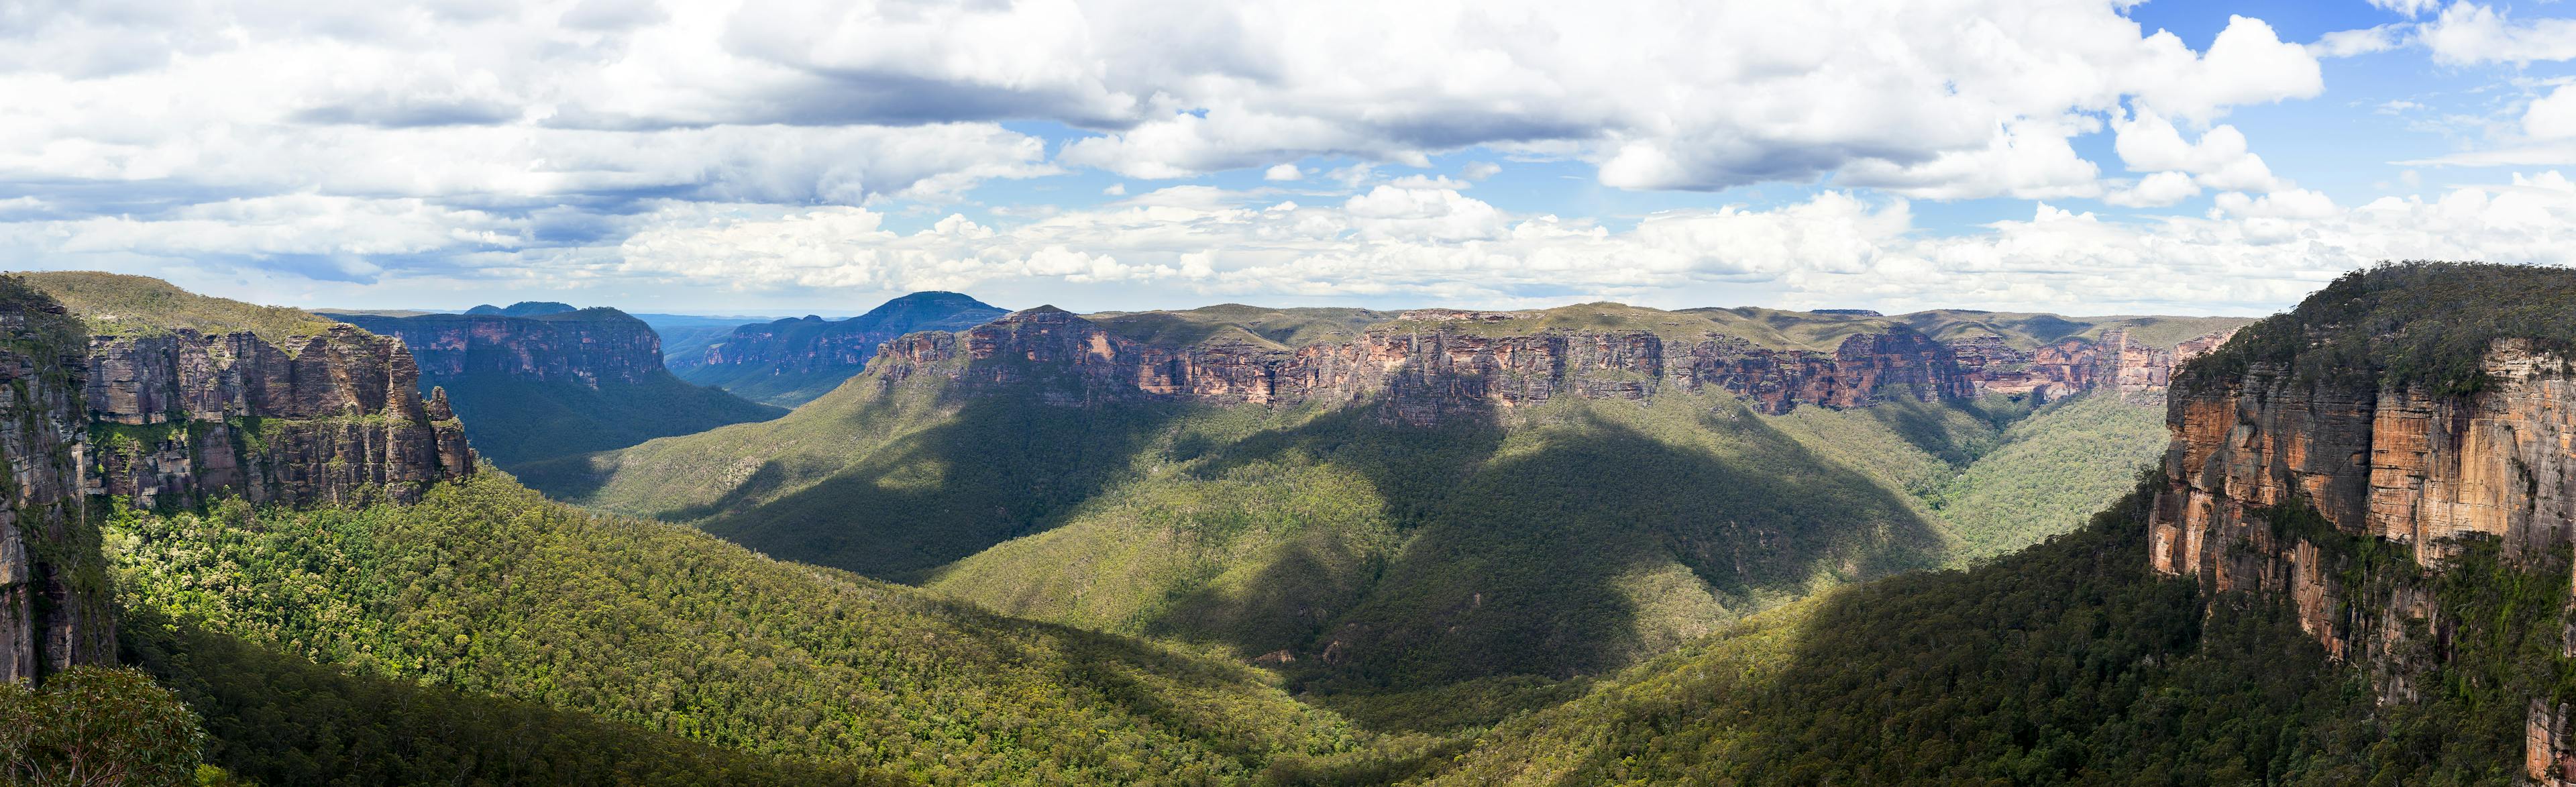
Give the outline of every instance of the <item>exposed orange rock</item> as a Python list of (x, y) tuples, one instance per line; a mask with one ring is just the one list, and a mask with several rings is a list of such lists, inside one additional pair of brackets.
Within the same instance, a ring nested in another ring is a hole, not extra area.
[(2163, 386), (2175, 354), (2135, 345), (2117, 330), (2102, 345), (2075, 339), (2028, 354), (1990, 337), (1942, 344), (1914, 331), (1850, 336), (1831, 353), (1758, 347), (1738, 337), (1710, 334), (1685, 342), (1646, 331), (1550, 331), (1496, 336), (1424, 325), (1488, 323), (1510, 318), (1509, 313), (1427, 309), (1403, 313), (1402, 326), (1370, 330), (1353, 339), (1294, 348), (1221, 341), (1182, 346), (1151, 345), (1119, 337), (1088, 320), (1049, 306), (1011, 314), (956, 336), (938, 332), (905, 335), (882, 346), (870, 368), (886, 383), (933, 370), (975, 383), (1051, 382), (1040, 395), (1060, 405), (1130, 397), (1171, 398), (1232, 404), (1375, 400), (1388, 420), (1427, 426), (1451, 417), (1543, 403), (1557, 397), (1644, 399), (1665, 390), (1694, 391), (1710, 386), (1743, 396), (1764, 413), (1785, 413), (1799, 406), (1863, 407), (1897, 391), (1926, 401), (1973, 397), (1986, 392), (2067, 394), (2104, 384), (2143, 391)]
[[(2450, 635), (2429, 590), (2403, 581), (2377, 583), (2370, 604), (2357, 606), (2320, 549), (2301, 534), (2277, 535), (2265, 517), (2285, 505), (2306, 504), (2342, 534), (2407, 545), (2420, 566), (2437, 566), (2466, 534), (2500, 538), (2507, 559), (2524, 560), (2568, 544), (2576, 517), (2576, 381), (2564, 374), (2567, 364), (2514, 339), (2492, 344), (2481, 362), (2491, 384), (2469, 396), (2436, 397), (2414, 387), (2349, 390), (2298, 381), (2280, 367), (2256, 364), (2237, 380), (2190, 380), (2170, 397), (2168, 422), (2174, 436), (2150, 526), (2150, 568), (2162, 573), (2197, 577), (2208, 590), (2278, 594), (2288, 599), (2301, 625), (2335, 657), (2368, 665), (2384, 702), (2413, 699), (2415, 667), (2399, 655), (2411, 629), (2425, 631), (2438, 643)], [(2566, 744), (2566, 706), (2534, 701), (2527, 716), (2526, 777), (2541, 784), (2568, 784), (2576, 763)], [(2576, 629), (2561, 649), (2576, 653)]]

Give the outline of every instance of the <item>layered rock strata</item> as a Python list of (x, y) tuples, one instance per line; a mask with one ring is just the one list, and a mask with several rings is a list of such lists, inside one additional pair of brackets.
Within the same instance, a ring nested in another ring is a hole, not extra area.
[(112, 662), (115, 645), (114, 621), (96, 524), (89, 521), (81, 492), (85, 415), (80, 402), (84, 368), (77, 322), (63, 315), (62, 308), (12, 282), (0, 283), (0, 384), (0, 454), (6, 457), (7, 486), (0, 498), (0, 681), (25, 681), (75, 665)]
[[(2565, 362), (2515, 339), (2490, 346), (2481, 363), (2490, 384), (2467, 396), (2434, 396), (2413, 385), (2355, 389), (2299, 380), (2280, 365), (2255, 363), (2239, 378), (2183, 381), (2170, 395), (2168, 424), (2174, 435), (2150, 526), (2150, 569), (2195, 578), (2210, 591), (2249, 591), (2287, 599), (2301, 626), (2335, 657), (2369, 667), (2385, 701), (2413, 700), (2421, 650), (2404, 647), (2416, 635), (2447, 642), (2455, 623), (2442, 618), (2429, 587), (2400, 576), (2355, 577), (2350, 555), (2321, 547), (2320, 539), (2372, 538), (2401, 546), (2421, 567), (2436, 568), (2471, 534), (2498, 538), (2506, 560), (2528, 562), (2563, 550), (2576, 523), (2576, 384)], [(2529, 778), (2553, 785), (2570, 772), (2564, 707), (2535, 700), (2530, 713)], [(2297, 527), (2300, 521), (2322, 521), (2331, 532)]]
[(2137, 347), (2120, 334), (2113, 349), (2097, 350), (2081, 340), (2022, 354), (1994, 339), (1944, 344), (1912, 331), (1849, 336), (1832, 352), (1760, 348), (1741, 338), (1713, 333), (1679, 339), (1648, 331), (1583, 331), (1554, 329), (1519, 335), (1487, 335), (1467, 328), (1508, 320), (1509, 313), (1432, 310), (1405, 312), (1394, 326), (1369, 330), (1355, 340), (1286, 348), (1234, 340), (1168, 347), (1130, 341), (1072, 313), (1043, 307), (1017, 312), (956, 337), (943, 333), (915, 333), (886, 343), (872, 368), (889, 382), (936, 368), (974, 384), (1056, 380), (1043, 394), (1060, 405), (1119, 398), (1174, 398), (1230, 404), (1378, 399), (1388, 420), (1427, 426), (1456, 414), (1540, 404), (1556, 397), (1643, 399), (1664, 390), (1722, 389), (1746, 398), (1761, 412), (1780, 414), (1802, 405), (1861, 408), (1893, 395), (1930, 400), (1971, 398), (1983, 392), (2043, 390), (2040, 384), (2013, 386), (2034, 378), (2060, 394), (2106, 385), (2161, 387), (2174, 354)]
[(426, 484), (471, 474), (475, 456), (441, 392), (424, 399), (417, 390), (419, 371), (402, 342), (344, 325), (296, 341), (291, 352), (247, 332), (210, 336), (184, 330), (157, 337), (93, 337), (87, 357), (85, 395), (92, 427), (90, 493), (128, 497), (136, 505), (193, 504), (223, 493), (255, 502), (294, 505), (367, 499), (380, 494), (408, 501)]

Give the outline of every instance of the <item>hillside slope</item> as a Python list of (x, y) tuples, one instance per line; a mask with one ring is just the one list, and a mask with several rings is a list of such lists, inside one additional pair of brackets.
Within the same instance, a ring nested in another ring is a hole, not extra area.
[(423, 391), (442, 387), (477, 450), (504, 468), (546, 458), (624, 447), (657, 437), (693, 433), (731, 424), (767, 420), (784, 411), (682, 381), (663, 368), (659, 336), (645, 323), (611, 308), (572, 309), (562, 304), (522, 303), (481, 314), (396, 317), (343, 314), (339, 318), (376, 333), (401, 338), (419, 361)]
[[(129, 612), (128, 635), (161, 679), (209, 705), (218, 763), (261, 783), (296, 783), (310, 778), (315, 741), (347, 740), (342, 724), (401, 730), (402, 719), (488, 723), (437, 709), (482, 694), (597, 716), (609, 727), (573, 718), (573, 733), (618, 738), (616, 724), (816, 767), (859, 766), (929, 783), (1187, 783), (1248, 778), (1279, 756), (1324, 757), (1361, 745), (1332, 715), (1300, 706), (1257, 671), (1179, 649), (989, 615), (846, 574), (769, 560), (687, 529), (594, 516), (543, 500), (496, 473), (435, 489), (416, 505), (290, 510), (228, 505), (206, 513), (125, 514), (107, 528), (119, 593)], [(386, 678), (463, 692), (450, 699), (403, 699), (384, 713), (338, 705), (315, 718), (299, 688), (262, 682), (278, 676), (401, 698), (413, 690), (366, 685)], [(350, 678), (293, 666), (296, 659), (334, 666)], [(499, 724), (545, 711), (496, 709)]]
[(688, 362), (671, 364), (674, 370), (689, 382), (722, 388), (747, 399), (792, 409), (820, 396), (861, 372), (878, 345), (912, 331), (959, 331), (1001, 316), (1007, 312), (959, 293), (930, 291), (913, 293), (892, 299), (860, 316), (834, 322), (813, 316), (741, 325), (722, 338), (711, 340)]

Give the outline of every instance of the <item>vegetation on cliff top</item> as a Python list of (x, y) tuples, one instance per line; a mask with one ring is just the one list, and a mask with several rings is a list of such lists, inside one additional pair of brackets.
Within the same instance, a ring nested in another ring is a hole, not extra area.
[[(497, 472), (433, 489), (418, 505), (293, 511), (226, 505), (206, 513), (123, 514), (108, 537), (132, 640), (165, 643), (166, 656), (145, 660), (169, 684), (214, 703), (217, 761), (259, 782), (304, 783), (308, 741), (362, 745), (431, 740), (415, 723), (476, 720), (471, 703), (392, 690), (389, 715), (312, 698), (376, 677), (512, 698), (758, 755), (866, 767), (929, 783), (1141, 783), (1244, 779), (1287, 754), (1309, 759), (1359, 750), (1365, 740), (1331, 715), (1295, 703), (1262, 672), (1193, 651), (995, 616), (843, 573), (774, 561), (685, 528), (597, 516), (545, 501)], [(191, 632), (216, 632), (258, 652), (208, 655)], [(283, 655), (334, 666), (360, 679), (259, 663)], [(533, 725), (545, 716), (503, 706), (491, 725)], [(438, 745), (473, 750), (503, 739), (482, 730)], [(576, 734), (611, 736), (596, 724)]]
[(2177, 374), (2177, 387), (2219, 386), (2238, 380), (2256, 363), (2286, 367), (2299, 381), (2330, 387), (2355, 388), (2420, 386), (2437, 396), (2473, 393), (2490, 384), (2481, 363), (2496, 339), (2525, 339), (2539, 349), (2567, 357), (2576, 354), (2576, 271), (2558, 267), (2459, 262), (2410, 261), (2384, 264), (2346, 274), (2307, 298), (2293, 310), (2261, 320), (2238, 333), (2224, 348), (2195, 360)]
[(259, 305), (190, 293), (157, 278), (88, 271), (14, 273), (65, 306), (86, 325), (92, 334), (118, 336), (158, 335), (177, 329), (192, 329), (207, 335), (247, 331), (283, 348), (291, 347), (290, 340), (322, 333), (335, 323), (330, 319), (298, 309)]

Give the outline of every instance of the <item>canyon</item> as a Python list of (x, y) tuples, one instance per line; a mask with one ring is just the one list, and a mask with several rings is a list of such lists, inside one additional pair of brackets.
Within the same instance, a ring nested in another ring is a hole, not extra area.
[(647, 323), (611, 307), (575, 308), (558, 302), (527, 302), (505, 307), (478, 307), (482, 313), (391, 316), (337, 312), (330, 316), (406, 345), (418, 366), (418, 386), (440, 390), (481, 453), (503, 467), (563, 455), (623, 447), (648, 439), (775, 417), (783, 411), (682, 381), (665, 368), (660, 336)]

